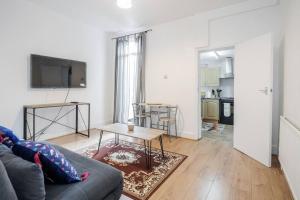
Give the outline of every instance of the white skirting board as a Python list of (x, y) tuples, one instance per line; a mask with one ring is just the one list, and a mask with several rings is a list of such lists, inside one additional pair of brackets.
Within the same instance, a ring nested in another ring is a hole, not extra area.
[(300, 200), (300, 130), (291, 123), (287, 118), (283, 117), (281, 117), (280, 122), (280, 131), (279, 154), (279, 160), (283, 171), (285, 175), (295, 200)]

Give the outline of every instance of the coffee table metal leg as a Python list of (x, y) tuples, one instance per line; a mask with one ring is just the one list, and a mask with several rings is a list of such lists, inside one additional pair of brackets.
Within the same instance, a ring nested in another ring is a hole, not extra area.
[(146, 141), (144, 140), (145, 149), (146, 165), (147, 169), (151, 169), (152, 167), (152, 159), (151, 161), (152, 148), (151, 150), (152, 146), (151, 141)]
[(115, 144), (118, 145), (119, 143), (119, 134), (115, 133)]
[(97, 154), (99, 152), (102, 138), (103, 134), (103, 132), (104, 131), (100, 130), (100, 136), (99, 140)]
[(152, 167), (152, 158), (151, 157), (152, 151), (151, 147), (152, 149), (152, 143), (153, 142), (149, 141), (149, 169), (153, 168)]
[(150, 161), (149, 156), (150, 148), (150, 144), (148, 140), (147, 143), (147, 156), (146, 154), (148, 162), (147, 163), (147, 168), (150, 169)]
[(146, 140), (144, 140), (145, 156), (146, 164), (147, 169), (148, 167), (148, 156), (147, 149)]
[(163, 142), (162, 135), (159, 137), (161, 150), (162, 155), (163, 159), (165, 156), (164, 155)]

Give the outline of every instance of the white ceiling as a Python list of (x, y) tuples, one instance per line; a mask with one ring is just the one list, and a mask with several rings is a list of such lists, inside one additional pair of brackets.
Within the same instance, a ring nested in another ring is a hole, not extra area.
[(203, 12), (223, 7), (242, 2), (247, 0), (133, 0), (133, 7), (125, 10), (118, 8), (116, 4), (116, 0), (27, 0), (52, 10), (58, 13), (77, 20), (81, 20), (82, 22), (100, 26), (104, 29), (114, 31), (121, 31), (159, 24)]

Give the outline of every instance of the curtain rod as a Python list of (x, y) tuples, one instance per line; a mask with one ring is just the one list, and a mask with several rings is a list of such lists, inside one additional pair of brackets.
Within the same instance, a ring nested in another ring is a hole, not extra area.
[(129, 36), (141, 33), (146, 33), (152, 31), (152, 29), (148, 29), (148, 30), (140, 32), (138, 32), (126, 35), (112, 38), (112, 40), (120, 38)]

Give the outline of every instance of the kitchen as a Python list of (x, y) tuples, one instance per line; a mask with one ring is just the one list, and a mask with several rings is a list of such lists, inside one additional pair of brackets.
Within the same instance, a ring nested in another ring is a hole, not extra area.
[(234, 66), (234, 48), (226, 48), (228, 49), (213, 50), (211, 51), (201, 52), (199, 56), (200, 60), (200, 74), (199, 74), (201, 93), (201, 108), (202, 130), (202, 135), (205, 137), (212, 137), (232, 142), (233, 135), (234, 115), (234, 72), (233, 74)]

